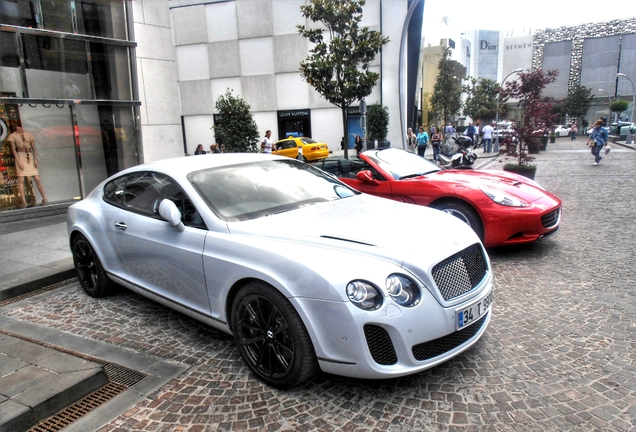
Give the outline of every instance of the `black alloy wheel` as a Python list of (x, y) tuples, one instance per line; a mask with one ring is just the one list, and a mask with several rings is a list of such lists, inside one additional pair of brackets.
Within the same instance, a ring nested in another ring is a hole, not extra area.
[(102, 297), (112, 293), (112, 283), (106, 274), (97, 255), (92, 246), (83, 235), (79, 234), (74, 239), (72, 245), (72, 251), (74, 263), (78, 279), (82, 287), (87, 294), (92, 297)]
[(317, 361), (309, 335), (295, 309), (282, 294), (268, 285), (258, 282), (253, 282), (241, 288), (232, 306), (232, 328), (236, 343), (242, 356), (251, 370), (264, 382), (274, 387), (289, 388), (301, 384), (311, 378), (317, 372)]

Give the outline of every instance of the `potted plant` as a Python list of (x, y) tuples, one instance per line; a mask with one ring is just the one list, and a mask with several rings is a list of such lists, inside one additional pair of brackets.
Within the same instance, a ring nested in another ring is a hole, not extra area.
[(507, 83), (505, 90), (501, 91), (505, 98), (517, 99), (520, 112), (520, 119), (513, 127), (513, 134), (517, 144), (510, 149), (503, 149), (507, 157), (503, 170), (515, 172), (533, 179), (536, 172), (536, 165), (531, 162), (535, 159), (532, 153), (538, 153), (543, 139), (547, 140), (548, 136), (545, 132), (554, 128), (555, 114), (553, 110), (554, 99), (542, 96), (542, 92), (546, 85), (555, 81), (558, 73), (557, 71), (549, 71), (545, 74), (542, 70), (523, 72), (518, 74), (518, 79)]
[[(389, 114), (388, 107), (375, 104), (369, 106), (367, 110), (367, 137), (370, 143), (374, 143), (377, 139), (379, 148), (390, 147), (390, 142), (386, 140), (388, 132)], [(371, 148), (371, 145), (367, 146)]]

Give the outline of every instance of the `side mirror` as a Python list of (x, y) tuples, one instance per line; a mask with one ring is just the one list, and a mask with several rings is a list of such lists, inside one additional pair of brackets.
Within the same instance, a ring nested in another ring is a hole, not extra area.
[(159, 214), (180, 232), (184, 232), (185, 227), (181, 219), (182, 216), (175, 203), (168, 199), (163, 199), (159, 206)]
[(357, 173), (356, 178), (361, 182), (370, 184), (378, 186), (381, 183), (377, 180), (373, 178), (371, 171), (367, 170), (362, 170)]

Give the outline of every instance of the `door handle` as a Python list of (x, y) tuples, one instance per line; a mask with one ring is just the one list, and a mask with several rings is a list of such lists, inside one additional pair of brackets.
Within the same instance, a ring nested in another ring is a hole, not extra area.
[(116, 229), (125, 230), (127, 229), (127, 225), (123, 222), (119, 222), (115, 224)]

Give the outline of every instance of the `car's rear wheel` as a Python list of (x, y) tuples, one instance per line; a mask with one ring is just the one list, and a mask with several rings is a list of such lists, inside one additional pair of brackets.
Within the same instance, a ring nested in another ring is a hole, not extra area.
[(72, 253), (77, 276), (80, 284), (86, 293), (92, 297), (102, 297), (113, 293), (113, 283), (108, 277), (97, 255), (89, 241), (82, 235), (82, 234), (78, 234), (73, 240), (72, 245)]
[(301, 384), (312, 378), (318, 370), (318, 366), (313, 345), (300, 317), (292, 305), (280, 292), (261, 282), (252, 282), (241, 288), (236, 296), (231, 308), (231, 324), (236, 343), (242, 356), (251, 370), (265, 383), (278, 388), (290, 388)]
[(454, 201), (447, 201), (435, 206), (436, 209), (440, 210), (456, 217), (471, 227), (482, 241), (484, 240), (484, 229), (482, 221), (476, 211), (470, 206), (462, 202)]

